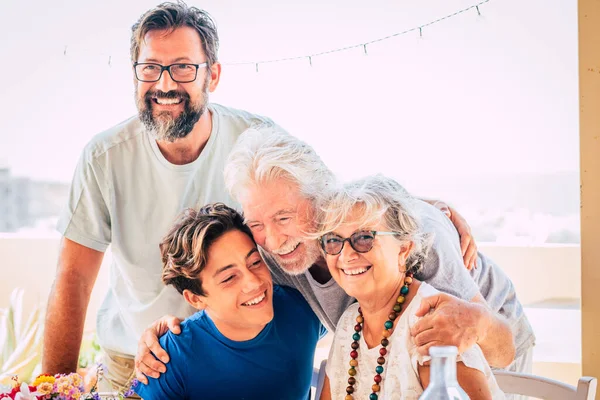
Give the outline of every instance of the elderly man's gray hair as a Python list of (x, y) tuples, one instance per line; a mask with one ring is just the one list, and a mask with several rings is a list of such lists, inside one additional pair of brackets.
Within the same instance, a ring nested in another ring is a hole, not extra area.
[(224, 171), (225, 183), (230, 194), (238, 201), (245, 191), (255, 185), (263, 185), (281, 179), (293, 184), (297, 185), (303, 196), (314, 201), (317, 195), (333, 185), (335, 181), (334, 175), (323, 162), (312, 147), (299, 139), (290, 135), (278, 126), (257, 126), (249, 129), (241, 134), (230, 154)]

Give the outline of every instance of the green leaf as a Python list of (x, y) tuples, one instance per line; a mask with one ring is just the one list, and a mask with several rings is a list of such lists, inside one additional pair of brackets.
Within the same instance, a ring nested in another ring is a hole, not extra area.
[(12, 292), (8, 309), (0, 309), (0, 380), (17, 375), (21, 381), (26, 382), (30, 381), (34, 372), (41, 361), (42, 353), (43, 322), (40, 304), (35, 306), (28, 318), (26, 324), (22, 327), (23, 303), (24, 290), (17, 288)]
[(21, 288), (15, 288), (11, 294), (10, 303), (13, 314), (12, 316), (14, 333), (16, 342), (21, 336), (21, 329), (23, 309), (23, 302), (24, 290)]
[(41, 317), (41, 313), (42, 313), (40, 305), (36, 304), (30, 315), (24, 328), (21, 335), (16, 337), (19, 341), (23, 339), (22, 335), (23, 336), (27, 334), (32, 328), (33, 330), (34, 325), (43, 325), (43, 320)]
[(27, 335), (24, 339), (20, 341), (12, 353), (4, 363), (2, 366), (2, 371), (6, 371), (12, 368), (16, 364), (20, 364), (23, 359), (28, 358), (31, 353), (39, 353), (39, 348), (41, 348), (41, 344), (40, 336), (36, 333), (38, 333), (38, 325), (36, 324), (33, 329), (29, 331)]
[(0, 365), (4, 364), (5, 357), (5, 353), (7, 357), (9, 353), (8, 348), (8, 331), (7, 322), (8, 318), (6, 310), (0, 308)]
[(14, 321), (15, 311), (15, 304), (14, 300), (17, 296), (17, 293), (22, 289), (15, 288), (11, 294), (10, 304), (7, 310), (6, 327), (6, 336), (4, 341), (4, 345), (2, 349), (2, 359), (5, 360), (12, 354), (16, 345), (17, 339), (15, 333)]

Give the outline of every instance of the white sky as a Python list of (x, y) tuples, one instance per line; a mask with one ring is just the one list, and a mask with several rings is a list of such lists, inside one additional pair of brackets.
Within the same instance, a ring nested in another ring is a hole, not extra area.
[[(422, 40), (414, 33), (368, 47), (368, 57), (360, 49), (314, 58), (312, 69), (306, 61), (262, 65), (258, 74), (252, 66), (225, 66), (220, 86), (211, 100), (267, 115), (291, 132), (312, 144), (335, 171), (346, 177), (381, 171), (422, 181), (443, 177), (454, 179), (498, 173), (548, 172), (578, 169), (577, 25), (575, 0), (493, 0), (481, 6), (481, 17), (473, 10), (424, 29)], [(68, 182), (82, 147), (95, 134), (134, 114), (133, 87), (128, 55), (130, 25), (156, 1), (92, 0), (34, 1), (2, 0), (0, 39), (2, 91), (0, 98), (0, 160), (11, 166), (14, 174)], [(251, 61), (308, 54), (359, 43), (417, 26), (477, 3), (473, 0), (319, 0), (285, 1), (211, 0), (187, 2), (207, 9), (217, 21), (221, 38), (220, 61)]]

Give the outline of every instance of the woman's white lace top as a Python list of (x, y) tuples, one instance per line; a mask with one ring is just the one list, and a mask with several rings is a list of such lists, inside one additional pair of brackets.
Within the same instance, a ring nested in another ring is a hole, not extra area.
[[(388, 353), (385, 357), (386, 361), (383, 366), (382, 381), (380, 385), (379, 400), (407, 400), (418, 399), (423, 391), (418, 374), (417, 363), (422, 364), (431, 358), (427, 356), (421, 356), (412, 340), (409, 327), (415, 324), (419, 319), (415, 315), (422, 299), (439, 293), (435, 288), (423, 282), (420, 286), (417, 293), (400, 317), (392, 334), (389, 339)], [(351, 347), (359, 304), (355, 303), (348, 308), (339, 320), (330, 352), (326, 368), (326, 372), (330, 382), (331, 394), (331, 399), (343, 399), (346, 395)], [(368, 399), (373, 385), (380, 345), (369, 350), (362, 334), (359, 341), (357, 372), (353, 396), (356, 399)], [(479, 346), (476, 345), (458, 356), (457, 361), (461, 361), (468, 367), (482, 371), (486, 377), (494, 400), (499, 399), (504, 399), (504, 395), (499, 388), (488, 364)]]

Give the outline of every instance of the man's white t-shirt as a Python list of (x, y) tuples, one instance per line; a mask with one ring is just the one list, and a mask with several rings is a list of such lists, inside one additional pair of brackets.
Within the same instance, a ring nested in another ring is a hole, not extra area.
[(212, 130), (209, 140), (197, 160), (185, 165), (175, 165), (166, 160), (160, 151), (155, 140), (146, 133), (143, 125), (137, 117), (133, 117), (93, 138), (84, 149), (77, 166), (70, 190), (69, 200), (58, 222), (58, 231), (68, 239), (95, 250), (104, 252), (110, 244), (113, 258), (111, 267), (109, 289), (97, 316), (97, 335), (102, 348), (128, 355), (135, 355), (139, 338), (144, 329), (154, 321), (168, 313), (184, 319), (194, 311), (174, 288), (161, 283), (162, 264), (158, 245), (182, 210), (189, 207), (198, 208), (208, 203), (221, 202), (233, 206), (238, 206), (228, 194), (224, 185), (223, 170), (229, 153), (240, 134), (249, 127), (272, 123), (268, 118), (210, 103), (208, 107), (212, 115)]

